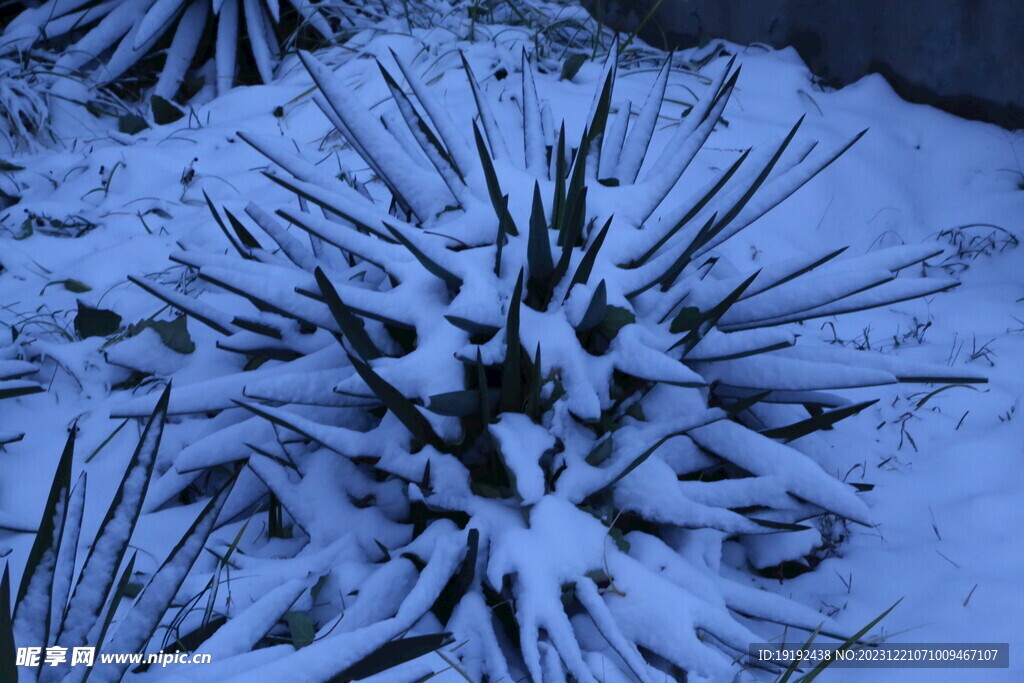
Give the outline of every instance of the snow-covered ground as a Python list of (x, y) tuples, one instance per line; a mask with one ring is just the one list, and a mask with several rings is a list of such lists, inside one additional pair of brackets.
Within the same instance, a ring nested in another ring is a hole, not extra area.
[[(831, 615), (854, 631), (902, 597), (902, 601), (876, 631), (907, 642), (1010, 642), (1010, 670), (832, 670), (828, 681), (1020, 680), (1024, 675), (1017, 648), (1024, 644), (1024, 563), (1021, 449), (1024, 433), (1024, 258), (1013, 235), (1024, 235), (1024, 136), (901, 101), (880, 76), (870, 76), (837, 92), (821, 91), (794, 51), (727, 46), (744, 68), (734, 97), (697, 163), (708, 168), (732, 160), (741, 150), (784, 134), (804, 114), (804, 132), (830, 146), (867, 127), (869, 131), (844, 157), (727, 246), (734, 262), (766, 263), (811, 249), (846, 246), (856, 254), (891, 245), (933, 243), (947, 250), (924, 267), (953, 274), (963, 284), (950, 292), (890, 307), (792, 326), (801, 335), (986, 374), (988, 385), (957, 386), (929, 396), (935, 386), (896, 385), (848, 392), (881, 401), (855, 417), (792, 444), (817, 455), (841, 479), (875, 485), (863, 495), (874, 513), (875, 528), (853, 527), (813, 571), (785, 581), (750, 580)], [(202, 193), (238, 214), (250, 200), (270, 208), (292, 202), (291, 196), (257, 172), (267, 161), (237, 137), (236, 131), (286, 137), (332, 169), (331, 140), (318, 142), (332, 128), (309, 97), (311, 80), (294, 59), (288, 59), (278, 83), (235, 89), (175, 123), (130, 136), (104, 130), (85, 133), (56, 150), (4, 159), (25, 169), (6, 172), (3, 183), (16, 183), (23, 200), (0, 215), (0, 355), (13, 324), (24, 352), (41, 360), (37, 379), (48, 392), (0, 402), (0, 431), (26, 434), (0, 452), (0, 519), (8, 526), (35, 527), (69, 426), (79, 426), (76, 468), (88, 470), (90, 499), (109, 501), (138, 435), (133, 422), (100, 447), (123, 421), (109, 417), (132, 393), (115, 387), (131, 374), (118, 363), (163, 376), (173, 374), (176, 387), (207, 378), (228, 355), (213, 348), (214, 333), (190, 322), (188, 330), (198, 350), (188, 355), (167, 352), (152, 329), (110, 345), (102, 336), (72, 342), (76, 301), (118, 312), (127, 325), (150, 317), (162, 309), (159, 302), (126, 280), (129, 274), (179, 282), (186, 270), (168, 261), (168, 254), (183, 248), (209, 251), (223, 246), (223, 235), (212, 226)], [(198, 512), (197, 503), (149, 513), (140, 520), (138, 570), (151, 573)], [(559, 120), (565, 112), (589, 106), (601, 65), (588, 63), (571, 83), (545, 79), (537, 84)], [(369, 104), (384, 97), (375, 61), (337, 51), (338, 79)], [(16, 586), (32, 535), (0, 532), (0, 556), (6, 556)], [(68, 237), (66, 227), (25, 227), (26, 214), (66, 220), (73, 215), (97, 225), (79, 237)], [(492, 73), (508, 53), (483, 43), (467, 47), (467, 56), (479, 73)], [(624, 72), (617, 96), (642, 102), (656, 71)], [(192, 434), (170, 428), (156, 470), (162, 475)], [(698, 77), (681, 71), (672, 73), (667, 97), (689, 103)], [(368, 43), (364, 52), (388, 60), (388, 46), (411, 52), (403, 37), (385, 36)], [(457, 54), (448, 53), (430, 73), (459, 83)], [(85, 537), (100, 523), (105, 504), (87, 509)], [(462, 85), (447, 106), (469, 107)], [(672, 103), (663, 112), (667, 128), (681, 108)], [(238, 528), (215, 531), (215, 537), (230, 543)], [(711, 74), (725, 65), (721, 56), (705, 67)], [(485, 87), (500, 92), (503, 82), (490, 77)]]

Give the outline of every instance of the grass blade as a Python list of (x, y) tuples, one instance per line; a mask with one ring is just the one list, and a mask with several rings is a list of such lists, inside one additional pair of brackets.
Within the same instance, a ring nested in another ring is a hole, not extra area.
[[(843, 652), (850, 649), (864, 635), (872, 628), (886, 617), (902, 600), (902, 597), (880, 615), (843, 643), (841, 647), (836, 650), (836, 653)], [(800, 679), (800, 683), (810, 683), (822, 673), (835, 659), (835, 656), (829, 659), (822, 661), (808, 674)]]
[(439, 649), (450, 642), (451, 633), (438, 633), (426, 635), (409, 637), (387, 642), (378, 649), (329, 679), (326, 683), (345, 683), (366, 678), (390, 669)]

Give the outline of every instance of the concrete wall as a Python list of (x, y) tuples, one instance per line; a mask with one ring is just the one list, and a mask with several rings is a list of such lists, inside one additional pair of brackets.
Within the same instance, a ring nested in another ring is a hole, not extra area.
[[(935, 105), (962, 116), (991, 121), (1010, 128), (1024, 128), (1024, 0), (664, 0), (657, 14), (640, 33), (651, 44), (667, 47), (691, 47), (708, 37), (719, 37), (743, 44), (761, 42), (777, 47), (793, 45), (815, 73), (831, 85), (840, 86), (873, 72), (882, 73), (905, 99)], [(631, 30), (653, 0), (589, 0), (590, 10), (615, 28)]]

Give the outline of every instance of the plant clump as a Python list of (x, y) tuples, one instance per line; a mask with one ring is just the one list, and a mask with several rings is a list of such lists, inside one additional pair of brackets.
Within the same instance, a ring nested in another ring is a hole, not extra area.
[[(766, 149), (747, 150), (699, 187), (686, 173), (715, 130), (740, 77), (731, 60), (669, 134), (655, 134), (673, 62), (666, 60), (639, 110), (616, 99), (619, 50), (610, 50), (589, 113), (556, 126), (539, 95), (532, 61), (523, 54), (515, 104), (499, 110), (465, 60), (466, 79), (475, 105), (471, 125), (460, 125), (404, 57), (379, 70), (390, 95), (384, 115), (372, 112), (311, 53), (299, 53), (318, 89), (315, 102), (377, 181), (369, 187), (350, 174), (334, 177), (278, 141), (239, 133), (274, 166), (266, 177), (295, 194), (297, 205), (270, 211), (250, 203), (243, 216), (209, 205), (232, 254), (177, 252), (172, 258), (239, 303), (229, 310), (137, 277), (135, 283), (223, 336), (217, 346), (242, 356), (244, 371), (176, 389), (169, 413), (212, 417), (206, 435), (185, 447), (160, 483), (157, 504), (220, 491), (226, 466), (245, 460), (258, 480), (235, 493), (232, 510), (268, 509), (268, 536), (289, 549), (279, 571), (292, 581), (226, 623), (247, 623), (241, 647), (255, 647), (281, 623), (316, 633), (270, 664), (239, 654), (235, 673), (257, 666), (268, 680), (350, 680), (439, 647), (450, 636), (461, 646), (445, 656), (470, 680), (599, 680), (615, 669), (636, 680), (729, 675), (744, 657), (757, 620), (843, 637), (816, 611), (746, 584), (721, 558), (726, 544), (741, 549), (757, 570), (808, 555), (822, 541), (814, 520), (872, 523), (855, 487), (842, 483), (789, 443), (866, 409), (831, 391), (899, 382), (974, 382), (944, 369), (797, 339), (787, 324), (881, 306), (949, 289), (955, 280), (906, 276), (906, 270), (939, 252), (932, 245), (897, 247), (854, 257), (832, 249), (741, 273), (718, 247), (776, 206), (843, 154), (863, 133), (827, 150), (799, 136), (800, 122)], [(297, 621), (291, 605), (316, 583), (317, 603)], [(120, 414), (141, 415), (148, 401), (136, 398)]]

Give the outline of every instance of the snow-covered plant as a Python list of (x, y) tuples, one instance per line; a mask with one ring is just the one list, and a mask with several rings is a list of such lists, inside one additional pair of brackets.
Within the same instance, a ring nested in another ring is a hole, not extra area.
[[(0, 37), (0, 56), (39, 48), (60, 52), (52, 67), (59, 74), (90, 72), (96, 84), (105, 85), (118, 79), (157, 48), (165, 52), (153, 93), (169, 100), (173, 99), (193, 66), (201, 68), (209, 62), (218, 94), (235, 84), (239, 58), (238, 49), (244, 38), (259, 77), (265, 82), (270, 82), (282, 49), (282, 40), (291, 38), (295, 27), (307, 25), (323, 39), (330, 39), (335, 32), (320, 10), (322, 0), (155, 0), (47, 0), (38, 6), (26, 9), (13, 19)], [(282, 15), (291, 15), (287, 28), (281, 25)]]
[[(209, 205), (235, 256), (187, 251), (172, 256), (237, 304), (216, 306), (137, 277), (135, 283), (224, 336), (217, 346), (246, 358), (244, 371), (177, 389), (170, 413), (216, 417), (158, 482), (156, 504), (189, 490), (214, 489), (205, 473), (243, 459), (262, 483), (238, 494), (233, 510), (261, 504), (271, 491), (271, 536), (294, 522), (288, 572), (327, 581), (309, 614), (318, 632), (312, 643), (274, 660), (239, 653), (257, 644), (308, 584), (278, 591), (229, 619), (233, 674), (261, 665), (261, 679), (317, 682), (358, 678), (351, 669), (409, 633), (452, 634), (459, 647), (444, 655), (470, 680), (661, 680), (688, 672), (721, 679), (743, 660), (757, 620), (813, 630), (827, 619), (815, 611), (751, 586), (733, 565), (762, 567), (803, 556), (821, 542), (813, 522), (824, 515), (869, 525), (871, 515), (854, 490), (788, 443), (865, 409), (827, 391), (892, 383), (950, 381), (948, 370), (798, 340), (785, 324), (879, 306), (945, 290), (957, 283), (906, 272), (938, 250), (910, 245), (845, 259), (841, 250), (809, 254), (744, 274), (729, 264), (721, 246), (828, 166), (864, 133), (828, 150), (797, 137), (800, 124), (765, 150), (748, 150), (700, 187), (685, 173), (715, 129), (738, 80), (730, 62), (670, 134), (655, 135), (672, 63), (666, 61), (639, 113), (615, 99), (617, 49), (612, 49), (589, 114), (555, 128), (538, 95), (533, 70), (524, 54), (516, 124), (500, 112), (465, 62), (476, 115), (449, 111), (403, 58), (381, 73), (392, 96), (388, 108), (373, 114), (311, 54), (300, 55), (320, 91), (315, 101), (383, 187), (333, 176), (277, 141), (240, 134), (278, 168), (267, 177), (297, 195), (300, 209), (280, 208), (278, 216), (308, 235), (307, 243), (254, 203), (246, 209), (248, 220)], [(725, 545), (745, 553), (748, 564), (721, 561)], [(138, 399), (119, 412), (139, 415), (147, 401)]]
[(0, 34), (0, 57), (26, 52), (39, 59), (39, 65), (62, 75), (86, 73), (96, 85), (107, 85), (123, 79), (141, 60), (160, 58), (152, 94), (172, 101), (189, 76), (208, 82), (219, 95), (236, 83), (244, 70), (250, 80), (257, 75), (264, 82), (270, 82), (282, 55), (293, 49), (301, 35), (315, 42), (343, 40), (366, 28), (385, 31), (443, 30), (469, 40), (492, 39), (494, 31), (479, 31), (485, 25), (513, 26), (533, 32), (534, 45), (551, 59), (561, 59), (567, 49), (603, 52), (613, 35), (576, 4), (546, 0), (421, 0), (397, 2), (393, 0), (49, 0), (22, 10)]
[(50, 128), (50, 114), (47, 102), (36, 76), (26, 71), (21, 63), (8, 58), (0, 58), (0, 151), (7, 154), (34, 150), (38, 143), (53, 139), (53, 134)]
[[(148, 420), (123, 477), (74, 581), (86, 493), (86, 476), (83, 471), (74, 487), (71, 483), (75, 428), (70, 431), (13, 604), (13, 618), (7, 604), (0, 604), (0, 665), (5, 681), (19, 681), (15, 659), (14, 646), (46, 648), (52, 646), (66, 648), (66, 661), (59, 666), (45, 665), (41, 657), (37, 670), (21, 680), (56, 681), (81, 681), (91, 673), (92, 680), (119, 681), (128, 664), (98, 664), (94, 670), (87, 666), (72, 666), (72, 648), (93, 647), (102, 652), (141, 652), (156, 629), (191, 567), (205, 545), (230, 486), (209, 501), (130, 607), (118, 613), (134, 575), (134, 553), (115, 582), (130, 544), (151, 477), (166, 420), (169, 391), (168, 386)], [(10, 596), (6, 573), (0, 593)], [(116, 629), (106, 638), (116, 613), (118, 617)]]

